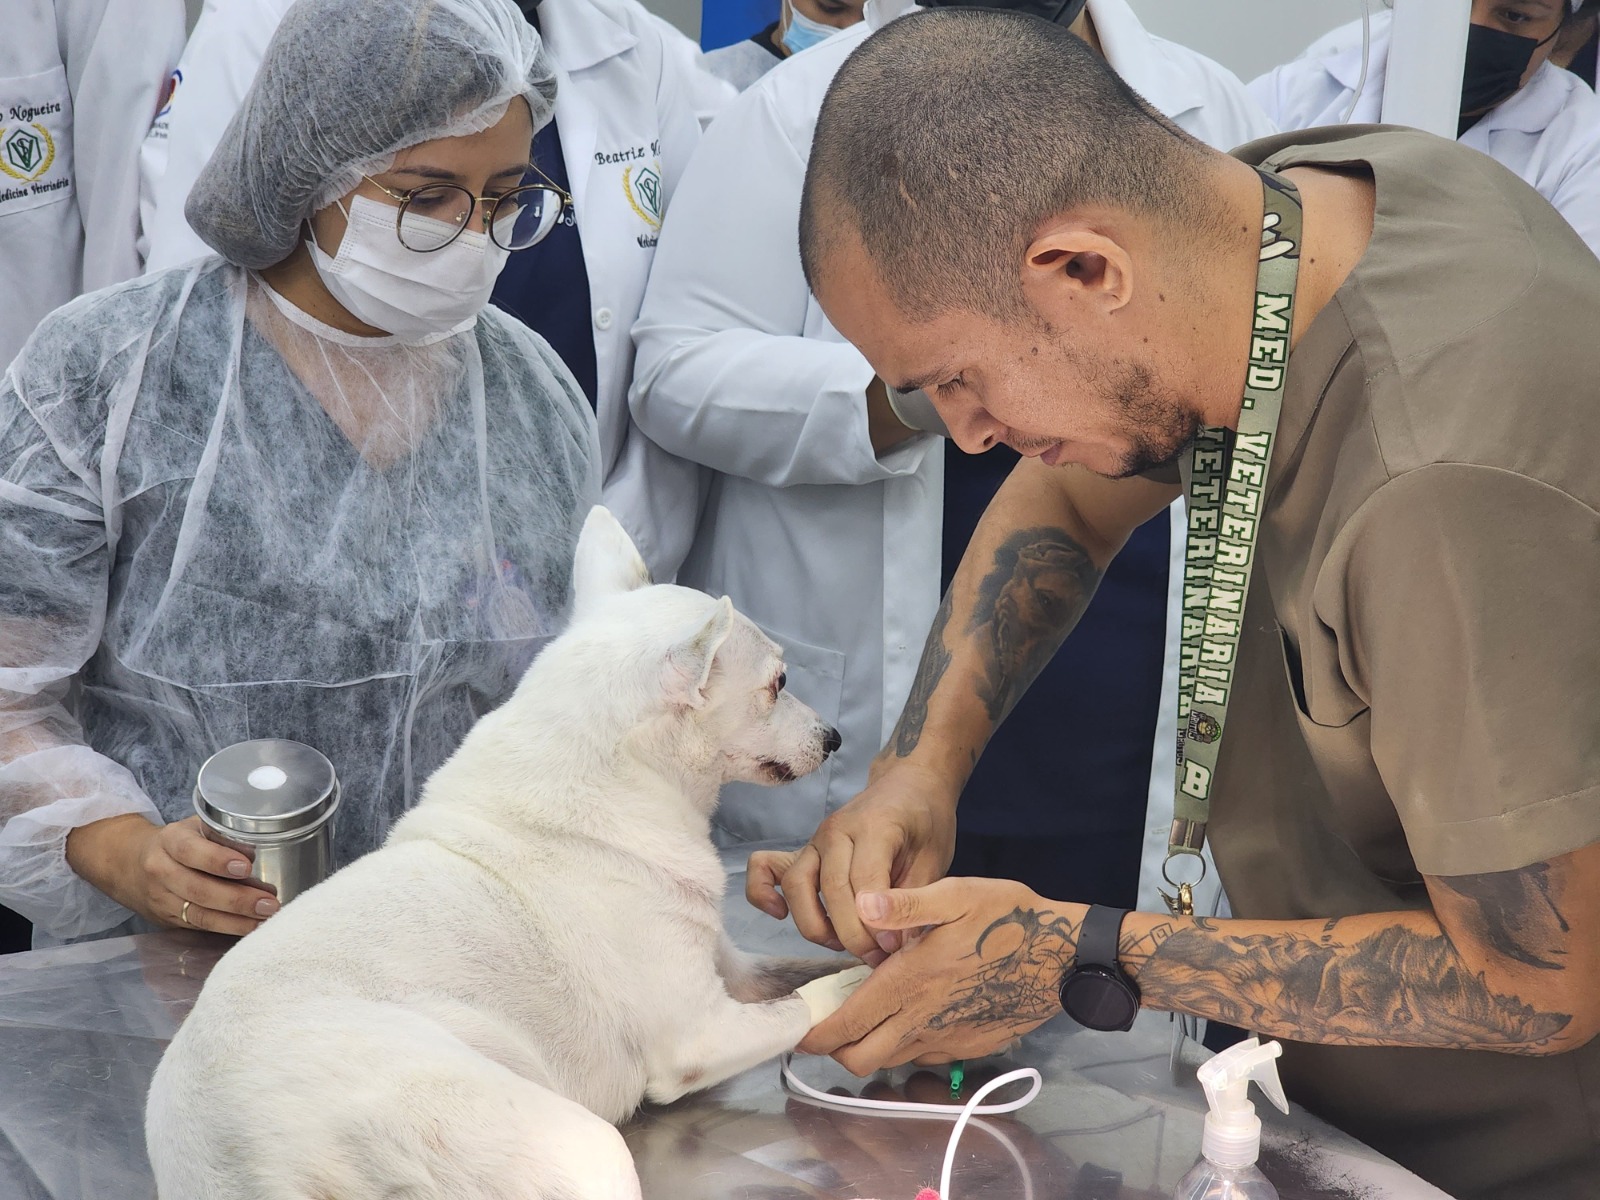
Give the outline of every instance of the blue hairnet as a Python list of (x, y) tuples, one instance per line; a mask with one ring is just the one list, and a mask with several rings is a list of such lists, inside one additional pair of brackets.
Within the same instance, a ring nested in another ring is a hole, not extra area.
[(549, 119), (555, 96), (555, 77), (538, 35), (510, 0), (297, 0), (278, 27), (245, 100), (189, 195), (184, 215), (201, 238), (225, 259), (256, 270), (280, 262), (294, 250), (306, 218), (358, 185), (363, 175), (387, 170), (397, 152), (428, 140), (477, 132), (496, 123), (516, 95), (527, 99), (536, 130)]

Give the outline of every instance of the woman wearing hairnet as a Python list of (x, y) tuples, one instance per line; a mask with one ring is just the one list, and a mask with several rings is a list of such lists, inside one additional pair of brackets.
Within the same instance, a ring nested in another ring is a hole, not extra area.
[(244, 857), (201, 838), (189, 801), (197, 766), (214, 751), (242, 739), (282, 736), (315, 745), (333, 761), (344, 787), (334, 850), (340, 864), (374, 847), (478, 716), (505, 696), (537, 646), (564, 618), (576, 532), (598, 493), (596, 435), (588, 403), (543, 340), (485, 304), (508, 253), (539, 240), (568, 202), (529, 167), (531, 136), (550, 114), (555, 84), (536, 35), (508, 0), (300, 0), (281, 25), (250, 93), (188, 201), (188, 218), (221, 256), (83, 297), (47, 318), (0, 382), (0, 899), (33, 921), (41, 942), (110, 932), (133, 918), (242, 934), (277, 908), (273, 898), (243, 883)]

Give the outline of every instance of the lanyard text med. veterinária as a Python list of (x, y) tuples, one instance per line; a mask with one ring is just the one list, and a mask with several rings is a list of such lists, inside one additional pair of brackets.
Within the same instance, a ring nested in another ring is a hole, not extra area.
[(1260, 524), (1264, 514), (1267, 477), (1282, 404), (1300, 252), (1302, 210), (1296, 187), (1281, 177), (1261, 170), (1264, 199), (1261, 242), (1245, 388), (1229, 468), (1226, 429), (1206, 428), (1196, 437), (1187, 491), (1188, 527), (1183, 582), (1174, 817), (1162, 876), (1175, 893), (1161, 893), (1174, 914), (1193, 915), (1193, 881), (1175, 882), (1169, 869), (1180, 855), (1196, 858), (1204, 874), (1204, 848), (1212, 784), (1222, 742)]

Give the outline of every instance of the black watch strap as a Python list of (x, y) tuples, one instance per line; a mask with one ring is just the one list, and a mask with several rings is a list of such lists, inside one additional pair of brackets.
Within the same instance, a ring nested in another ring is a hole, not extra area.
[(1117, 954), (1122, 923), (1129, 910), (1099, 905), (1090, 905), (1081, 926), (1076, 951), (1075, 965), (1097, 964), (1120, 971)]

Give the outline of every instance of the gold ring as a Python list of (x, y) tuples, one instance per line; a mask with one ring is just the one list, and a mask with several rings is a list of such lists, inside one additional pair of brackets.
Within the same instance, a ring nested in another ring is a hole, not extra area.
[(188, 911), (192, 902), (185, 899), (180, 912), (180, 918), (183, 923), (189, 924)]

